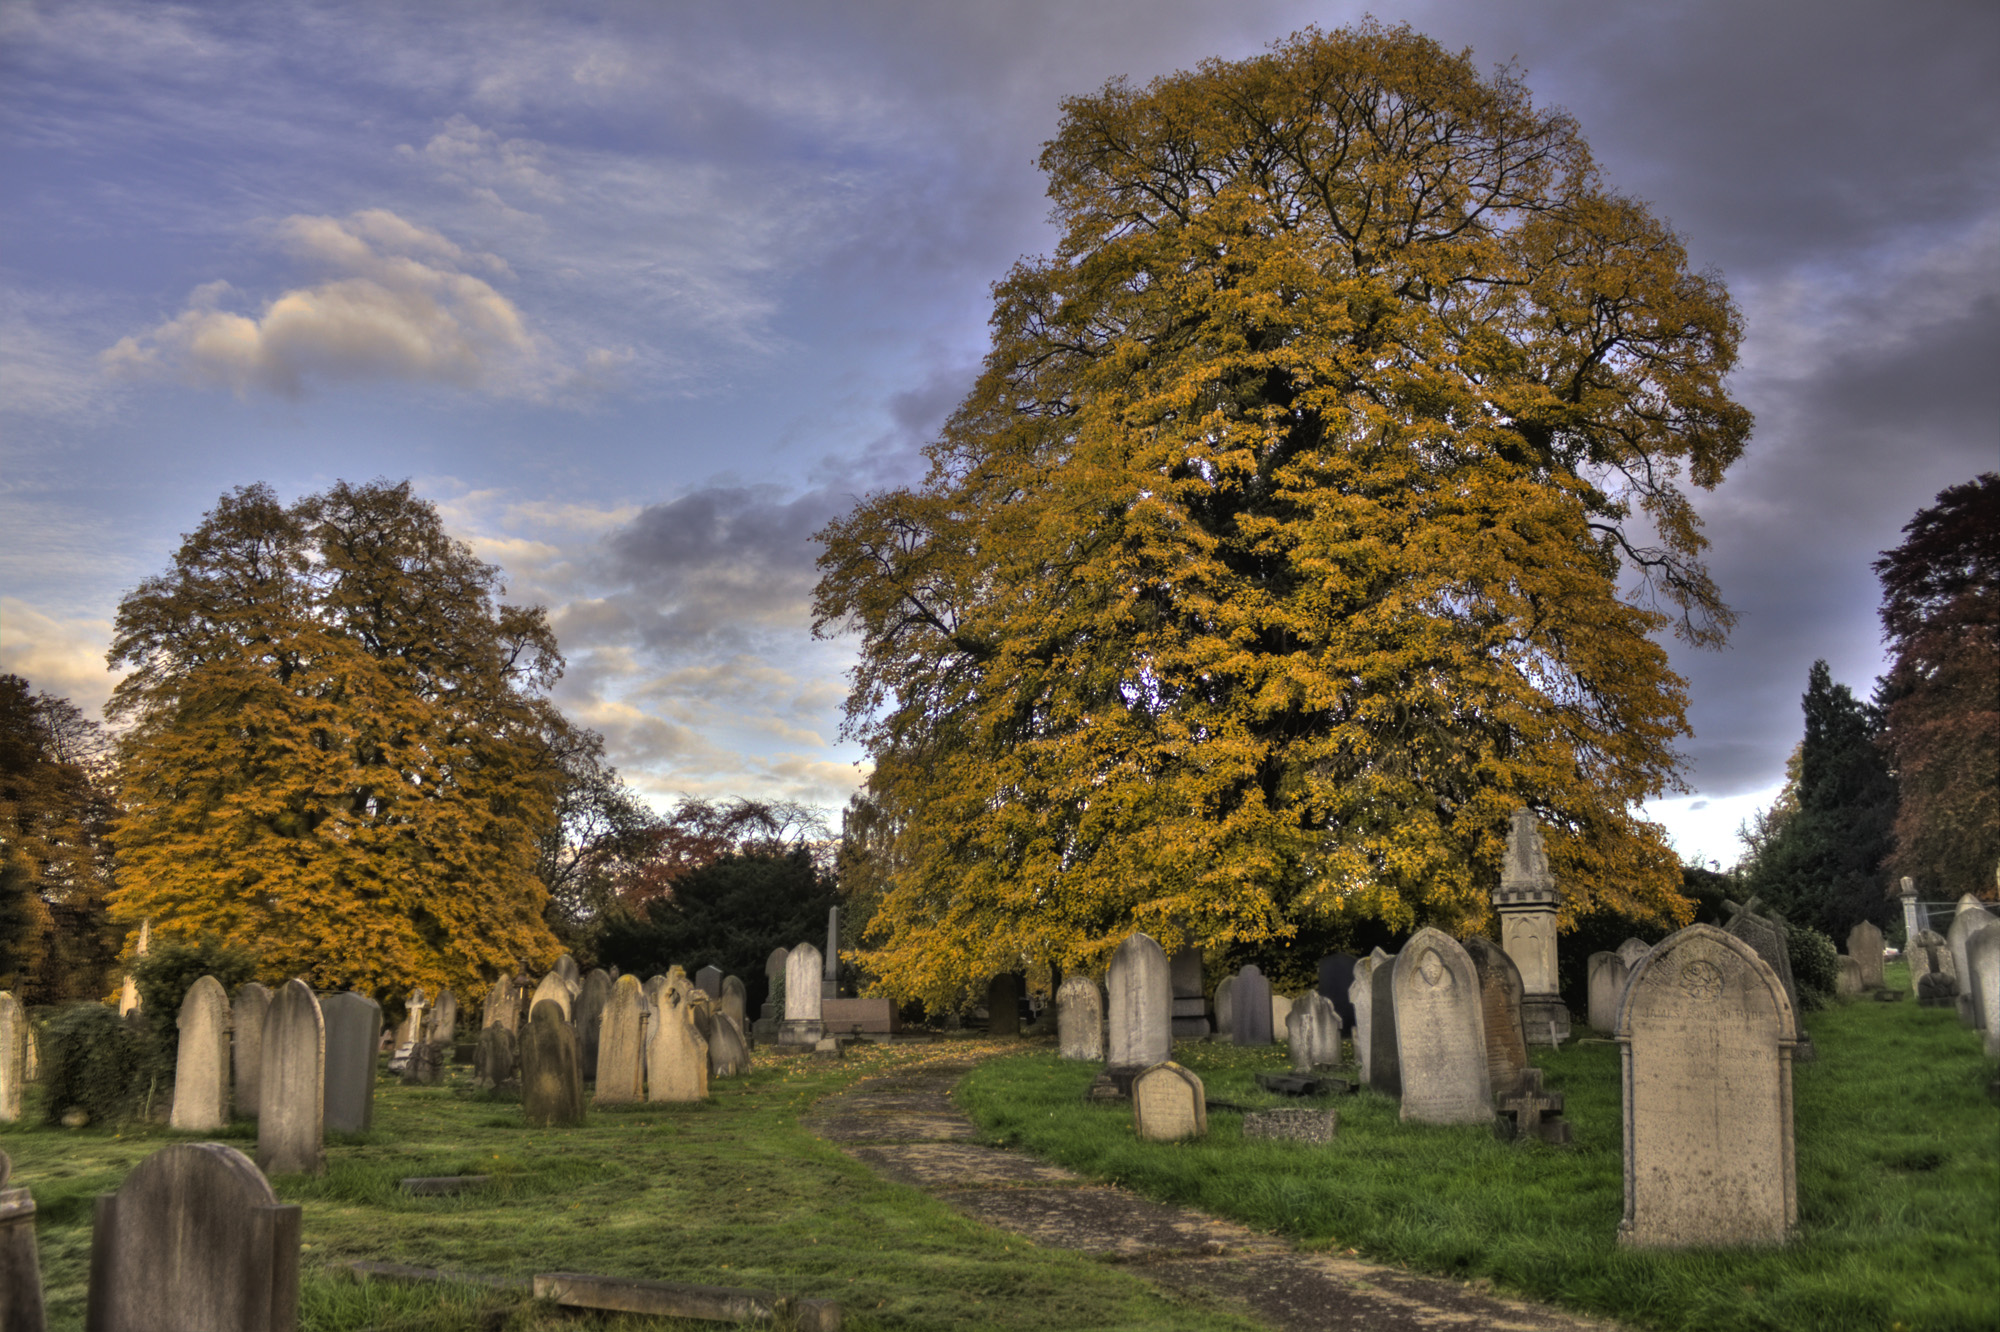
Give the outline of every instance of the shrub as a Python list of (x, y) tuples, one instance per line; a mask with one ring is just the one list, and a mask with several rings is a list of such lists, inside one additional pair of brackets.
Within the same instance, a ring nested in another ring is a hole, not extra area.
[(44, 1106), (45, 1120), (56, 1125), (70, 1109), (82, 1109), (93, 1123), (111, 1123), (132, 1115), (160, 1081), (157, 1051), (143, 1023), (119, 1017), (113, 1010), (99, 1003), (79, 1002), (65, 1006), (51, 1019), (40, 1037), (41, 1060), (47, 1093)]
[(238, 987), (255, 978), (259, 961), (254, 953), (205, 937), (194, 944), (179, 940), (156, 940), (147, 954), (135, 961), (131, 971), (140, 999), (140, 1010), (150, 1031), (156, 1057), (162, 1062), (165, 1083), (171, 1083), (175, 1067), (178, 1037), (177, 1019), (188, 989), (204, 975), (213, 975), (232, 996)]
[(1801, 1005), (1806, 1011), (1815, 1011), (1825, 1006), (1837, 991), (1838, 953), (1834, 942), (1824, 934), (1809, 926), (1788, 923), (1786, 927), (1788, 954)]

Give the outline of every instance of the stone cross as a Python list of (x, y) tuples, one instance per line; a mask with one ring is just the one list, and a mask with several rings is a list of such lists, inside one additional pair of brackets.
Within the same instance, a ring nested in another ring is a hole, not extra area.
[(646, 1000), (639, 978), (628, 975), (619, 977), (603, 1010), (598, 1041), (596, 1078), (593, 1097), (595, 1105), (634, 1104), (643, 1099), (644, 1039), (643, 1016)]
[(1536, 1044), (1557, 1043), (1570, 1035), (1570, 1017), (1560, 998), (1557, 962), (1557, 908), (1561, 896), (1549, 867), (1536, 815), (1525, 807), (1513, 811), (1500, 884), (1491, 899), (1501, 919), (1503, 948), (1519, 969), (1524, 989), (1522, 1016), (1528, 1040)]
[(10, 1123), (18, 1120), (22, 1114), (25, 1084), (27, 1080), (27, 1049), (29, 1033), (25, 1012), (16, 998), (9, 992), (0, 992), (0, 1123)]
[(365, 1133), (372, 1124), (373, 1096), (382, 1027), (382, 1010), (374, 999), (352, 992), (326, 996), (319, 1002), (325, 1025), (325, 1126), (330, 1132)]
[(1543, 1069), (1528, 1066), (1518, 1073), (1513, 1086), (1498, 1096), (1499, 1118), (1496, 1122), (1496, 1134), (1508, 1140), (1519, 1140), (1533, 1137), (1554, 1145), (1569, 1145), (1573, 1139), (1572, 1125), (1561, 1117), (1564, 1105), (1563, 1094), (1543, 1091)]
[(211, 1132), (225, 1126), (229, 1118), (230, 1068), (230, 1004), (221, 983), (211, 974), (200, 977), (187, 991), (180, 1010), (175, 1086), (169, 1126), (179, 1131)]
[(174, 1144), (152, 1155), (132, 1170), (115, 1193), (98, 1196), (93, 1227), (86, 1326), (93, 1332), (287, 1332), (298, 1325), (300, 1207), (280, 1204), (263, 1174), (241, 1152), (217, 1142)]
[(1746, 940), (1699, 923), (1673, 934), (1650, 951), (1630, 979), (1615, 1035), (1622, 1048), (1625, 1196), (1619, 1242), (1638, 1247), (1720, 1247), (1783, 1244), (1797, 1222), (1790, 1058), (1797, 1031), (1793, 1007), (1777, 974)]
[(1207, 1128), (1205, 1090), (1199, 1077), (1176, 1063), (1166, 1061), (1145, 1069), (1134, 1078), (1132, 1088), (1135, 1130), (1141, 1139), (1151, 1141), (1173, 1141), (1204, 1136)]
[(261, 1040), (257, 1153), (257, 1165), (268, 1174), (321, 1173), (324, 1168), (326, 1026), (320, 1001), (303, 981), (294, 978), (278, 988), (265, 1011)]
[(1402, 1084), (1401, 1119), (1410, 1121), (1445, 1124), (1490, 1122), (1493, 1114), (1479, 980), (1472, 960), (1455, 939), (1427, 926), (1412, 936), (1394, 963), (1392, 983), (1398, 1053)]
[(233, 1035), (234, 1109), (238, 1116), (255, 1119), (259, 1114), (263, 1026), (272, 992), (262, 984), (251, 982), (239, 988), (231, 1009)]
[(0, 1328), (8, 1332), (46, 1332), (46, 1317), (34, 1223), (36, 1206), (27, 1187), (9, 1188), (11, 1165), (7, 1154), (0, 1150)]
[(585, 1123), (580, 1054), (574, 1028), (551, 999), (536, 1004), (520, 1043), (521, 1097), (524, 1117), (529, 1127), (574, 1127)]
[(1108, 1035), (1107, 1064), (1110, 1068), (1136, 1070), (1167, 1062), (1172, 1054), (1172, 996), (1170, 963), (1160, 943), (1140, 932), (1127, 937), (1114, 952), (1108, 973), (1107, 1024)]
[(1095, 1062), (1103, 1060), (1103, 999), (1096, 983), (1082, 973), (1074, 973), (1064, 979), (1056, 997), (1059, 1054), (1062, 1059)]
[(405, 1017), (398, 1030), (396, 1044), (401, 1045), (414, 1045), (423, 1039), (423, 1016), (428, 1007), (428, 995), (422, 987), (415, 987), (406, 995), (406, 1010)]

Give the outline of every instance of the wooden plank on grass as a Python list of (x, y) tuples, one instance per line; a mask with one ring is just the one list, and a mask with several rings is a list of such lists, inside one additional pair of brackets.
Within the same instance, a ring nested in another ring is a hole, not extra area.
[(729, 1322), (768, 1322), (787, 1312), (802, 1332), (838, 1332), (842, 1325), (840, 1306), (831, 1300), (781, 1297), (771, 1292), (573, 1273), (542, 1273), (534, 1275), (534, 1296), (570, 1307)]

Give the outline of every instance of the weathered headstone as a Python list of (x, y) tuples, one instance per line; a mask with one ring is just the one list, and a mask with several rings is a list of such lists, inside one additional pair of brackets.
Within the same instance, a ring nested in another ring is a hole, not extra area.
[(1371, 955), (1372, 964), (1368, 976), (1371, 988), (1369, 1019), (1371, 1027), (1370, 1062), (1366, 1080), (1371, 1089), (1400, 1098), (1403, 1085), (1398, 1033), (1399, 1018), (1394, 987), (1395, 966), (1400, 955), (1391, 955), (1378, 948)]
[(551, 969), (551, 973), (558, 976), (571, 987), (580, 986), (581, 974), (579, 966), (571, 955), (565, 952), (559, 955)]
[(785, 963), (784, 998), (785, 1005), (784, 1020), (780, 1030), (780, 1043), (813, 1046), (823, 1036), (821, 982), (823, 977), (822, 959), (817, 948), (809, 943), (801, 943), (788, 952)]
[(432, 1010), (426, 1018), (424, 1040), (448, 1049), (455, 1043), (458, 1005), (455, 995), (450, 989), (444, 989), (440, 993)]
[(1509, 955), (1490, 940), (1476, 936), (1462, 943), (1473, 963), (1479, 979), (1489, 1079), (1494, 1093), (1510, 1090), (1518, 1084), (1522, 1070), (1529, 1067), (1522, 1016), (1523, 983)]
[(597, 1105), (630, 1104), (644, 1099), (644, 1012), (647, 1002), (639, 978), (628, 975), (617, 978), (601, 1016), (594, 1100)]
[(26, 1056), (29, 1034), (25, 1011), (11, 992), (0, 992), (0, 1123), (16, 1122), (22, 1113), (27, 1072)]
[(1802, 1026), (1796, 1025), (1796, 1015), (1801, 1011), (1790, 961), (1785, 926), (1781, 920), (1756, 912), (1757, 902), (1753, 899), (1742, 906), (1726, 901), (1725, 906), (1733, 913), (1725, 932), (1748, 943), (1777, 977), (1785, 993), (1795, 1025), (1795, 1042), (1791, 1050), (1792, 1062), (1810, 1062), (1814, 1056), (1810, 1038)]
[(1139, 1138), (1150, 1141), (1173, 1141), (1204, 1136), (1207, 1128), (1205, 1090), (1199, 1077), (1176, 1063), (1165, 1061), (1146, 1068), (1132, 1081), (1132, 1098), (1135, 1128)]
[(696, 987), (682, 966), (675, 964), (670, 967), (666, 975), (667, 987), (684, 1005)]
[(986, 992), (985, 1001), (988, 1014), (987, 1030), (991, 1036), (1017, 1036), (1020, 1030), (1018, 1006), (1020, 994), (1018, 977), (1010, 972), (996, 975), (990, 979)]
[(688, 1017), (704, 1041), (713, 1041), (714, 1008), (712, 1002), (704, 991), (696, 988), (689, 992), (685, 1006)]
[(231, 1008), (233, 1039), (232, 1062), (234, 1078), (234, 1113), (247, 1118), (258, 1118), (262, 1060), (262, 1031), (272, 992), (260, 983), (250, 982), (239, 988)]
[[(670, 988), (665, 992), (648, 1038), (647, 1063), (647, 1100), (654, 1102), (697, 1102), (708, 1096), (708, 1051), (684, 1007)], [(820, 995), (815, 975), (806, 986), (816, 1009)], [(808, 945), (792, 951), (792, 960), (799, 960), (802, 951), (817, 952)]]
[(1285, 1030), (1285, 1025), (1294, 1002), (1294, 998), (1272, 991), (1269, 1007), (1273, 1042), (1280, 1038), (1280, 1034)]
[(1232, 999), (1232, 1024), (1230, 1028), (1232, 1043), (1239, 1046), (1262, 1046), (1272, 1044), (1272, 998), (1269, 983), (1256, 965), (1245, 965), (1236, 975)]
[(723, 1010), (713, 1011), (708, 1042), (708, 1063), (711, 1077), (733, 1077), (748, 1072), (750, 1068), (749, 1046), (742, 1029), (733, 1016)]
[(213, 975), (204, 975), (194, 982), (184, 996), (179, 1015), (175, 1085), (169, 1126), (180, 1131), (209, 1132), (221, 1128), (229, 1118), (230, 1066), (230, 1005), (224, 988)]
[(1965, 943), (1969, 976), (1967, 988), (1979, 1030), (1985, 1033), (1984, 1047), (1987, 1056), (2000, 1056), (2000, 921), (1994, 921), (1973, 930)]
[(1790, 1056), (1796, 1030), (1794, 1012), (1778, 975), (1746, 940), (1698, 923), (1667, 937), (1640, 962), (1628, 984), (1615, 1033), (1623, 1049), (1625, 1196), (1619, 1242), (1640, 1247), (1709, 1247), (1783, 1244), (1797, 1217)]
[(325, 1022), (325, 1127), (330, 1132), (365, 1133), (372, 1124), (373, 1096), (382, 1025), (382, 1010), (374, 999), (352, 992), (323, 997), (319, 1003)]
[(771, 996), (777, 995), (784, 986), (789, 955), (789, 949), (780, 947), (770, 952), (765, 963), (766, 991), (767, 998), (760, 1012), (760, 1016), (767, 1019), (782, 1020), (785, 1013), (772, 1001)]
[(1518, 808), (1512, 816), (1499, 885), (1491, 899), (1501, 919), (1502, 946), (1516, 964), (1524, 986), (1522, 1019), (1529, 1044), (1559, 1044), (1570, 1036), (1571, 1018), (1559, 995), (1557, 935), (1557, 910), (1561, 895), (1548, 864), (1537, 817), (1528, 808)]
[(525, 1121), (531, 1127), (570, 1127), (582, 1125), (585, 1117), (579, 1047), (574, 1029), (553, 999), (537, 1002), (520, 1042), (521, 1099)]
[(1401, 1118), (1406, 1121), (1446, 1124), (1489, 1122), (1493, 1116), (1493, 1104), (1487, 1062), (1479, 980), (1472, 960), (1457, 942), (1434, 928), (1424, 927), (1406, 943), (1393, 968), (1393, 988), (1402, 1089)]
[(512, 976), (503, 975), (494, 981), (488, 992), (482, 1015), (482, 1028), (497, 1025), (504, 1027), (511, 1032), (518, 1031), (520, 1016), (521, 1001)]
[(1615, 952), (1625, 962), (1628, 975), (1654, 946), (1635, 938), (1627, 938)]
[(1235, 1013), (1234, 994), (1239, 978), (1233, 974), (1219, 980), (1214, 996), (1214, 1008), (1218, 1038), (1226, 1037), (1233, 1041)]
[(1880, 988), (1883, 983), (1884, 959), (1884, 944), (1882, 931), (1871, 922), (1863, 921), (1850, 930), (1847, 941), (1847, 953), (1859, 963), (1861, 984), (1866, 988)]
[(6, 1152), (0, 1150), (0, 1332), (46, 1332), (46, 1316), (34, 1221), (36, 1206), (27, 1187), (9, 1187), (11, 1164)]
[(482, 1029), (474, 1052), (474, 1078), (479, 1086), (489, 1089), (505, 1088), (516, 1081), (518, 1072), (518, 1043), (514, 1030), (502, 1024), (497, 1023)]
[(1319, 1067), (1338, 1067), (1342, 1061), (1342, 1029), (1340, 1017), (1332, 1002), (1315, 990), (1301, 996), (1291, 1004), (1285, 1027), (1292, 1069), (1300, 1073), (1309, 1073)]
[(577, 1032), (583, 1075), (586, 1081), (594, 1081), (597, 1075), (601, 1018), (612, 989), (612, 978), (603, 969), (594, 969), (584, 977), (574, 1005), (572, 1023)]
[(1921, 930), (1911, 938), (1905, 951), (1912, 977), (1912, 990), (1926, 1006), (1953, 1008), (1958, 990), (1958, 980), (1953, 955), (1947, 938), (1931, 930)]
[(1357, 1023), (1350, 995), (1357, 959), (1351, 955), (1341, 953), (1323, 957), (1318, 964), (1316, 990), (1332, 1003), (1340, 1018), (1344, 1030), (1353, 1030)]
[(1627, 961), (1617, 952), (1599, 952), (1590, 955), (1587, 965), (1587, 1023), (1597, 1031), (1608, 1032), (1613, 1028), (1629, 971)]
[(698, 969), (694, 977), (695, 987), (705, 992), (712, 1000), (720, 997), (723, 978), (723, 973), (719, 967), (709, 964)]
[(1526, 1140), (1531, 1138), (1555, 1145), (1569, 1145), (1573, 1140), (1573, 1127), (1563, 1116), (1564, 1094), (1545, 1091), (1543, 1087), (1544, 1070), (1531, 1066), (1522, 1069), (1512, 1084), (1497, 1095), (1496, 1135), (1505, 1140)]
[(1844, 997), (1853, 997), (1862, 994), (1866, 988), (1861, 965), (1858, 959), (1850, 955), (1840, 955), (1836, 959), (1835, 993)]
[(420, 1041), (409, 1047), (401, 1070), (402, 1082), (406, 1085), (437, 1086), (443, 1080), (446, 1061), (450, 1052), (446, 1047), (427, 1041)]
[(1902, 906), (1905, 926), (1904, 937), (1906, 941), (1912, 940), (1925, 928), (1920, 918), (1920, 909), (1917, 890), (1912, 878), (1905, 876), (1900, 879), (1898, 895)]
[(265, 1011), (261, 1044), (257, 1163), (267, 1174), (320, 1173), (324, 1164), (326, 1029), (320, 1002), (304, 982), (294, 978), (278, 988)]
[(1096, 983), (1082, 973), (1074, 973), (1065, 978), (1057, 993), (1058, 1041), (1060, 1058), (1096, 1062), (1103, 1059), (1103, 999)]
[(734, 976), (726, 976), (721, 983), (722, 988), (717, 1000), (719, 1011), (727, 1013), (737, 1022), (739, 1030), (747, 1034), (748, 1028), (746, 988), (742, 980)]
[(300, 1207), (280, 1204), (265, 1177), (245, 1155), (218, 1142), (174, 1144), (148, 1157), (128, 1174), (117, 1192), (98, 1196), (93, 1227), (86, 1326), (92, 1332), (290, 1332), (298, 1324)]
[(1173, 1039), (1203, 1039), (1211, 1033), (1204, 984), (1204, 965), (1202, 952), (1198, 948), (1187, 947), (1171, 955), (1169, 965), (1172, 1005), (1171, 1035)]
[(531, 996), (528, 1006), (530, 1017), (535, 1008), (544, 1001), (557, 1003), (565, 1021), (571, 1021), (574, 1002), (574, 994), (567, 980), (559, 972), (551, 972), (537, 984)]
[(1141, 932), (1128, 936), (1114, 952), (1108, 972), (1107, 1024), (1108, 1034), (1107, 1064), (1111, 1069), (1138, 1070), (1169, 1061), (1172, 1051), (1172, 996), (1169, 960), (1159, 943)]
[(1953, 972), (1958, 982), (1960, 1016), (1967, 1026), (1978, 1028), (1979, 1012), (1974, 997), (1974, 979), (1969, 964), (1967, 946), (1973, 932), (1996, 919), (1978, 901), (1967, 894), (1959, 903), (1947, 933), (1947, 938), (1953, 958)]
[(424, 1016), (429, 1007), (428, 995), (422, 987), (415, 987), (407, 994), (405, 1002), (405, 1014), (397, 1029), (396, 1042), (397, 1046), (412, 1045), (423, 1040)]

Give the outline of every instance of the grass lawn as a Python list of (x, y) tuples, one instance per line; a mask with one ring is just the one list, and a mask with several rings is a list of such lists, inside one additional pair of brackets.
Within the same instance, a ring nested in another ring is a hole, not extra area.
[[(386, 1077), (378, 1085), (374, 1126), (367, 1135), (330, 1143), (325, 1177), (281, 1177), (273, 1182), (281, 1200), (303, 1204), (302, 1326), (310, 1332), (715, 1327), (719, 1325), (625, 1316), (578, 1317), (489, 1289), (355, 1284), (344, 1265), (362, 1258), (508, 1276), (565, 1270), (737, 1286), (840, 1299), (853, 1329), (1175, 1329), (1242, 1332), (1244, 1322), (1174, 1302), (1128, 1272), (1071, 1253), (1038, 1249), (967, 1219), (912, 1188), (886, 1181), (799, 1127), (799, 1116), (812, 1101), (864, 1075), (964, 1055), (975, 1043), (857, 1049), (840, 1065), (766, 1056), (747, 1078), (718, 1081), (708, 1104), (595, 1110), (581, 1130), (526, 1130), (517, 1104), (474, 1091), (463, 1068), (445, 1088), (407, 1088)], [(190, 1137), (220, 1137), (254, 1156), (254, 1126), (244, 1122), (222, 1135), (179, 1135), (155, 1127), (115, 1132), (51, 1128), (7, 1125), (0, 1141), (38, 1205), (38, 1239), (53, 1329), (81, 1329), (94, 1195), (114, 1189), (132, 1166), (165, 1144)], [(491, 1174), (489, 1190), (458, 1198), (410, 1198), (397, 1188), (402, 1176)]]
[[(1615, 1242), (1623, 1201), (1619, 1046), (1594, 1040), (1535, 1055), (1575, 1126), (1574, 1148), (1502, 1144), (1486, 1129), (1401, 1124), (1395, 1100), (1369, 1091), (1339, 1099), (1339, 1139), (1327, 1150), (1242, 1139), (1239, 1114), (1214, 1112), (1204, 1141), (1146, 1145), (1133, 1138), (1129, 1110), (1081, 1100), (1097, 1069), (1037, 1053), (983, 1063), (961, 1088), (961, 1100), (993, 1138), (1166, 1201), (1196, 1206), (1299, 1241), (1462, 1278), (1485, 1278), (1510, 1291), (1646, 1327), (1669, 1329), (1877, 1329), (1922, 1332), (2000, 1328), (2000, 1112), (1984, 1093), (1994, 1065), (1949, 1010), (1923, 1009), (1910, 998), (1894, 1004), (1860, 1000), (1806, 1016), (1820, 1058), (1794, 1070), (1799, 1237), (1783, 1250), (1628, 1251)], [(1252, 1074), (1284, 1067), (1282, 1053), (1183, 1042), (1175, 1057), (1203, 1077), (1209, 1097), (1255, 1108), (1290, 1103), (1256, 1089)], [(1908, 990), (1907, 969), (1896, 964), (1886, 979)]]

